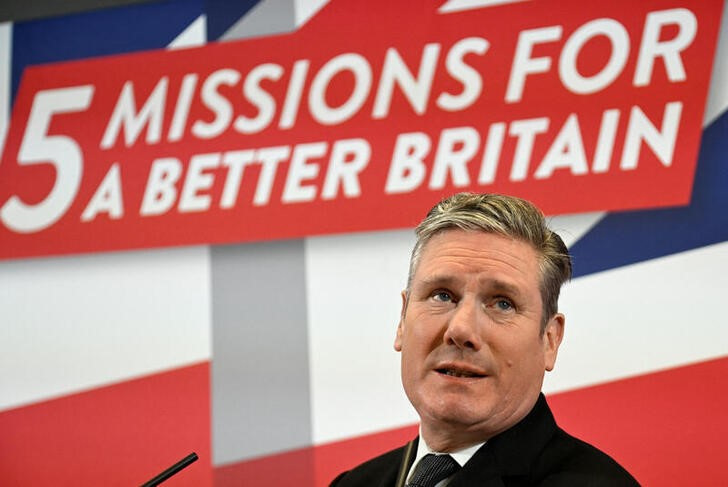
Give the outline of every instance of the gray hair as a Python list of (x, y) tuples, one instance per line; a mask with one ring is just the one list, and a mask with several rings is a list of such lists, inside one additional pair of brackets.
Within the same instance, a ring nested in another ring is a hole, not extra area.
[(459, 193), (442, 200), (431, 209), (415, 231), (417, 239), (411, 255), (407, 287), (408, 293), (423, 250), (432, 237), (448, 229), (458, 229), (498, 234), (520, 240), (531, 245), (539, 256), (540, 278), (540, 291), (543, 304), (542, 313), (542, 332), (548, 320), (558, 311), (558, 301), (561, 285), (570, 279), (572, 270), (571, 258), (567, 248), (560, 236), (547, 227), (543, 213), (531, 203), (520, 198), (505, 195), (487, 194)]

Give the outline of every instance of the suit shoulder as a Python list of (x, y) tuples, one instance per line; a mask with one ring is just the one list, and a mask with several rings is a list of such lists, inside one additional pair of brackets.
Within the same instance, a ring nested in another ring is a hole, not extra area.
[(607, 454), (593, 446), (559, 429), (545, 449), (540, 462), (541, 466), (549, 465), (548, 472), (541, 485), (546, 486), (581, 485), (595, 487), (603, 486), (616, 487), (628, 487), (639, 486), (638, 482), (620, 464)]
[(404, 453), (406, 447), (401, 447), (367, 461), (348, 471), (342, 473), (333, 480), (330, 486), (345, 487), (353, 487), (360, 486), (365, 487), (370, 487), (378, 485), (393, 485), (401, 463)]

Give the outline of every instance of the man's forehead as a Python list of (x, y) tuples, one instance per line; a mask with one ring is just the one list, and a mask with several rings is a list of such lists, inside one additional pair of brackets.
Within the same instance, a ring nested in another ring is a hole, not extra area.
[[(533, 272), (539, 273), (539, 261), (537, 252), (530, 244), (519, 239), (492, 232), (450, 229), (433, 236), (423, 247), (418, 265), (413, 277), (418, 280), (435, 281), (453, 280), (462, 275), (477, 271), (491, 270), (506, 277), (530, 277)], [(480, 279), (489, 280), (501, 287), (509, 287), (509, 278), (498, 278), (487, 273)]]
[(420, 259), (435, 257), (442, 253), (458, 249), (463, 252), (476, 256), (481, 253), (504, 251), (516, 256), (522, 256), (527, 259), (534, 257), (538, 260), (539, 253), (530, 242), (510, 235), (498, 232), (478, 229), (463, 229), (456, 227), (444, 229), (432, 235), (420, 248)]

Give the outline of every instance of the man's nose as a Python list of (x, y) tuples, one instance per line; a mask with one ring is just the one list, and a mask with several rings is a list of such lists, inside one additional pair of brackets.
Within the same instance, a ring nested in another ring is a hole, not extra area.
[(477, 351), (482, 347), (481, 328), (484, 317), (479, 308), (479, 303), (473, 299), (462, 299), (458, 302), (456, 307), (450, 315), (444, 334), (443, 339), (447, 345), (454, 345), (462, 349), (469, 349)]

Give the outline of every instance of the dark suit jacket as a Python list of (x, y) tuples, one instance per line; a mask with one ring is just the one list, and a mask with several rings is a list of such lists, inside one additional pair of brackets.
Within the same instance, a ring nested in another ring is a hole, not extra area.
[[(639, 485), (633, 477), (610, 457), (594, 447), (569, 435), (557, 426), (544, 397), (540, 395), (534, 408), (524, 419), (508, 430), (488, 440), (452, 478), (447, 487), (495, 486), (510, 487), (540, 486), (549, 487), (562, 486), (615, 487)], [(340, 487), (391, 487), (395, 485), (397, 475), (404, 455), (405, 446), (384, 454), (338, 476), (330, 485)]]

